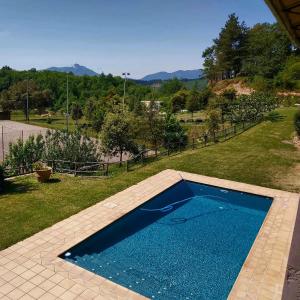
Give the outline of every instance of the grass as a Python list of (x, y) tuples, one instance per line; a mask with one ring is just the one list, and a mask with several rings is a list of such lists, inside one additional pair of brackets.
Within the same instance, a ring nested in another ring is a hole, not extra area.
[(0, 198), (0, 249), (3, 249), (43, 229), (132, 185), (144, 179), (165, 169), (169, 168), (259, 185), (268, 187), (300, 192), (300, 184), (296, 170), (300, 165), (300, 152), (290, 143), (293, 133), (293, 116), (296, 110), (292, 108), (279, 110), (283, 118), (277, 122), (266, 121), (255, 127), (226, 142), (195, 150), (189, 150), (177, 155), (161, 159), (131, 172), (126, 175), (117, 172), (114, 176), (106, 179), (88, 179), (76, 178), (65, 175), (55, 175), (50, 183), (39, 184), (34, 176), (28, 176), (16, 179), (9, 183), (5, 192)]
[[(29, 124), (43, 127), (53, 129), (59, 130), (66, 129), (66, 120), (65, 116), (59, 113), (55, 113), (57, 114), (51, 116), (52, 122), (48, 123), (47, 119), (49, 119), (45, 116), (42, 116), (38, 114), (32, 113), (30, 115), (30, 119)], [(11, 120), (21, 122), (26, 124), (26, 121), (24, 113), (20, 111), (14, 111), (11, 116)], [(74, 131), (76, 127), (75, 121), (70, 117), (69, 120), (69, 129), (70, 131)], [(91, 129), (89, 129), (87, 133), (88, 135), (93, 136), (97, 136), (96, 132)], [(83, 118), (78, 121), (79, 126), (80, 125), (87, 123), (87, 121)]]

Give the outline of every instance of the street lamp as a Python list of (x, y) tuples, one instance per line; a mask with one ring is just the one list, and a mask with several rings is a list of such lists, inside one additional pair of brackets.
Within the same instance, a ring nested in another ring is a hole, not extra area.
[(26, 100), (26, 121), (29, 122), (29, 80), (27, 77), (27, 85)]
[(124, 87), (123, 102), (123, 113), (125, 110), (125, 102), (126, 88), (126, 84), (127, 76), (130, 76), (130, 73), (126, 72), (122, 73), (122, 74), (124, 77)]
[(67, 75), (67, 108), (66, 117), (66, 121), (67, 133), (69, 130), (69, 75)]

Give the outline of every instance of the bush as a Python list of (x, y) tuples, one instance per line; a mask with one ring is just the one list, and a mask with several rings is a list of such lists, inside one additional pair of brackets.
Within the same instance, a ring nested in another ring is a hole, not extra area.
[(280, 113), (276, 111), (274, 111), (270, 112), (266, 117), (266, 120), (268, 120), (272, 122), (276, 122), (282, 120), (283, 116)]
[(233, 88), (227, 88), (229, 89), (225, 89), (221, 95), (223, 97), (227, 99), (227, 100), (231, 100), (231, 101), (235, 99), (236, 99), (236, 90)]
[(300, 110), (299, 110), (295, 113), (294, 120), (294, 124), (296, 132), (299, 138), (300, 136)]
[(75, 162), (91, 162), (100, 160), (100, 154), (98, 145), (96, 140), (90, 138), (81, 134), (79, 130), (74, 131), (76, 132), (58, 131), (52, 131), (48, 130), (46, 134), (44, 139), (45, 143), (45, 152), (43, 156), (44, 160), (63, 160)]
[(48, 124), (52, 124), (53, 120), (51, 116), (48, 116), (47, 118), (47, 122)]
[(196, 118), (195, 121), (197, 123), (202, 123), (204, 121), (202, 119), (198, 118)]
[(165, 148), (168, 148), (174, 150), (181, 148), (184, 148), (187, 144), (188, 140), (187, 135), (185, 130), (180, 124), (176, 118), (171, 114), (166, 117), (166, 125), (164, 135), (164, 139), (163, 143)]
[(42, 135), (35, 136), (30, 136), (25, 142), (19, 138), (16, 143), (10, 143), (9, 148), (9, 154), (5, 158), (4, 165), (10, 168), (12, 174), (17, 174), (20, 172), (26, 173), (32, 171), (32, 164), (37, 161), (42, 159), (45, 148), (44, 140)]

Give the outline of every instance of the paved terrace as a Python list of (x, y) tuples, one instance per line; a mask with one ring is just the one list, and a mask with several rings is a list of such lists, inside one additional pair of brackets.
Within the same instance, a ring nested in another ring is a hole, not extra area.
[(298, 205), (299, 195), (292, 193), (198, 175), (170, 170), (166, 170), (133, 186), (42, 231), (0, 252), (0, 299), (101, 299), (145, 299), (144, 297), (133, 292), (106, 279), (65, 261), (59, 258), (58, 255), (90, 236), (172, 185), (183, 179), (275, 198), (270, 209), (237, 279), (229, 296), (230, 299), (281, 299), (287, 263), (293, 232)]

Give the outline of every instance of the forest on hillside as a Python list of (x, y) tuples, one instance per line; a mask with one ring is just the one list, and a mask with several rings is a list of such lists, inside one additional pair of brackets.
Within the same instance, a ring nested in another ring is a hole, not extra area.
[(293, 46), (285, 31), (281, 28), (279, 24), (259, 23), (249, 27), (234, 14), (231, 14), (218, 36), (213, 40), (212, 45), (203, 52), (205, 74), (210, 81), (214, 83), (220, 80), (243, 76), (248, 78), (249, 82), (253, 84), (255, 89), (299, 89), (300, 69), (300, 61), (299, 50)]
[[(175, 113), (185, 110), (192, 112), (207, 108), (210, 102), (215, 102), (216, 97), (211, 88), (215, 82), (225, 79), (240, 77), (245, 77), (254, 90), (269, 93), (278, 89), (300, 89), (300, 51), (293, 47), (285, 32), (276, 24), (263, 23), (249, 27), (234, 14), (230, 14), (218, 37), (214, 39), (212, 45), (203, 52), (205, 74), (211, 85), (206, 87), (198, 80), (187, 83), (175, 78), (171, 80), (161, 82), (159, 86), (144, 85), (129, 78), (126, 83), (126, 95), (124, 101), (127, 110), (139, 115), (143, 108), (143, 101), (161, 101), (160, 109), (167, 113)], [(80, 118), (83, 114), (86, 119), (91, 122), (96, 130), (100, 130), (107, 112), (117, 111), (119, 107), (123, 105), (124, 85), (124, 79), (120, 77), (115, 77), (110, 74), (95, 76), (76, 76), (71, 73), (67, 74), (58, 72), (30, 70), (26, 71), (16, 71), (5, 65), (0, 71), (0, 106), (3, 111), (22, 110), (26, 115), (27, 109), (27, 96), (29, 101), (29, 109), (41, 114), (49, 112), (66, 114), (67, 90), (69, 98), (69, 108), (75, 119)]]

